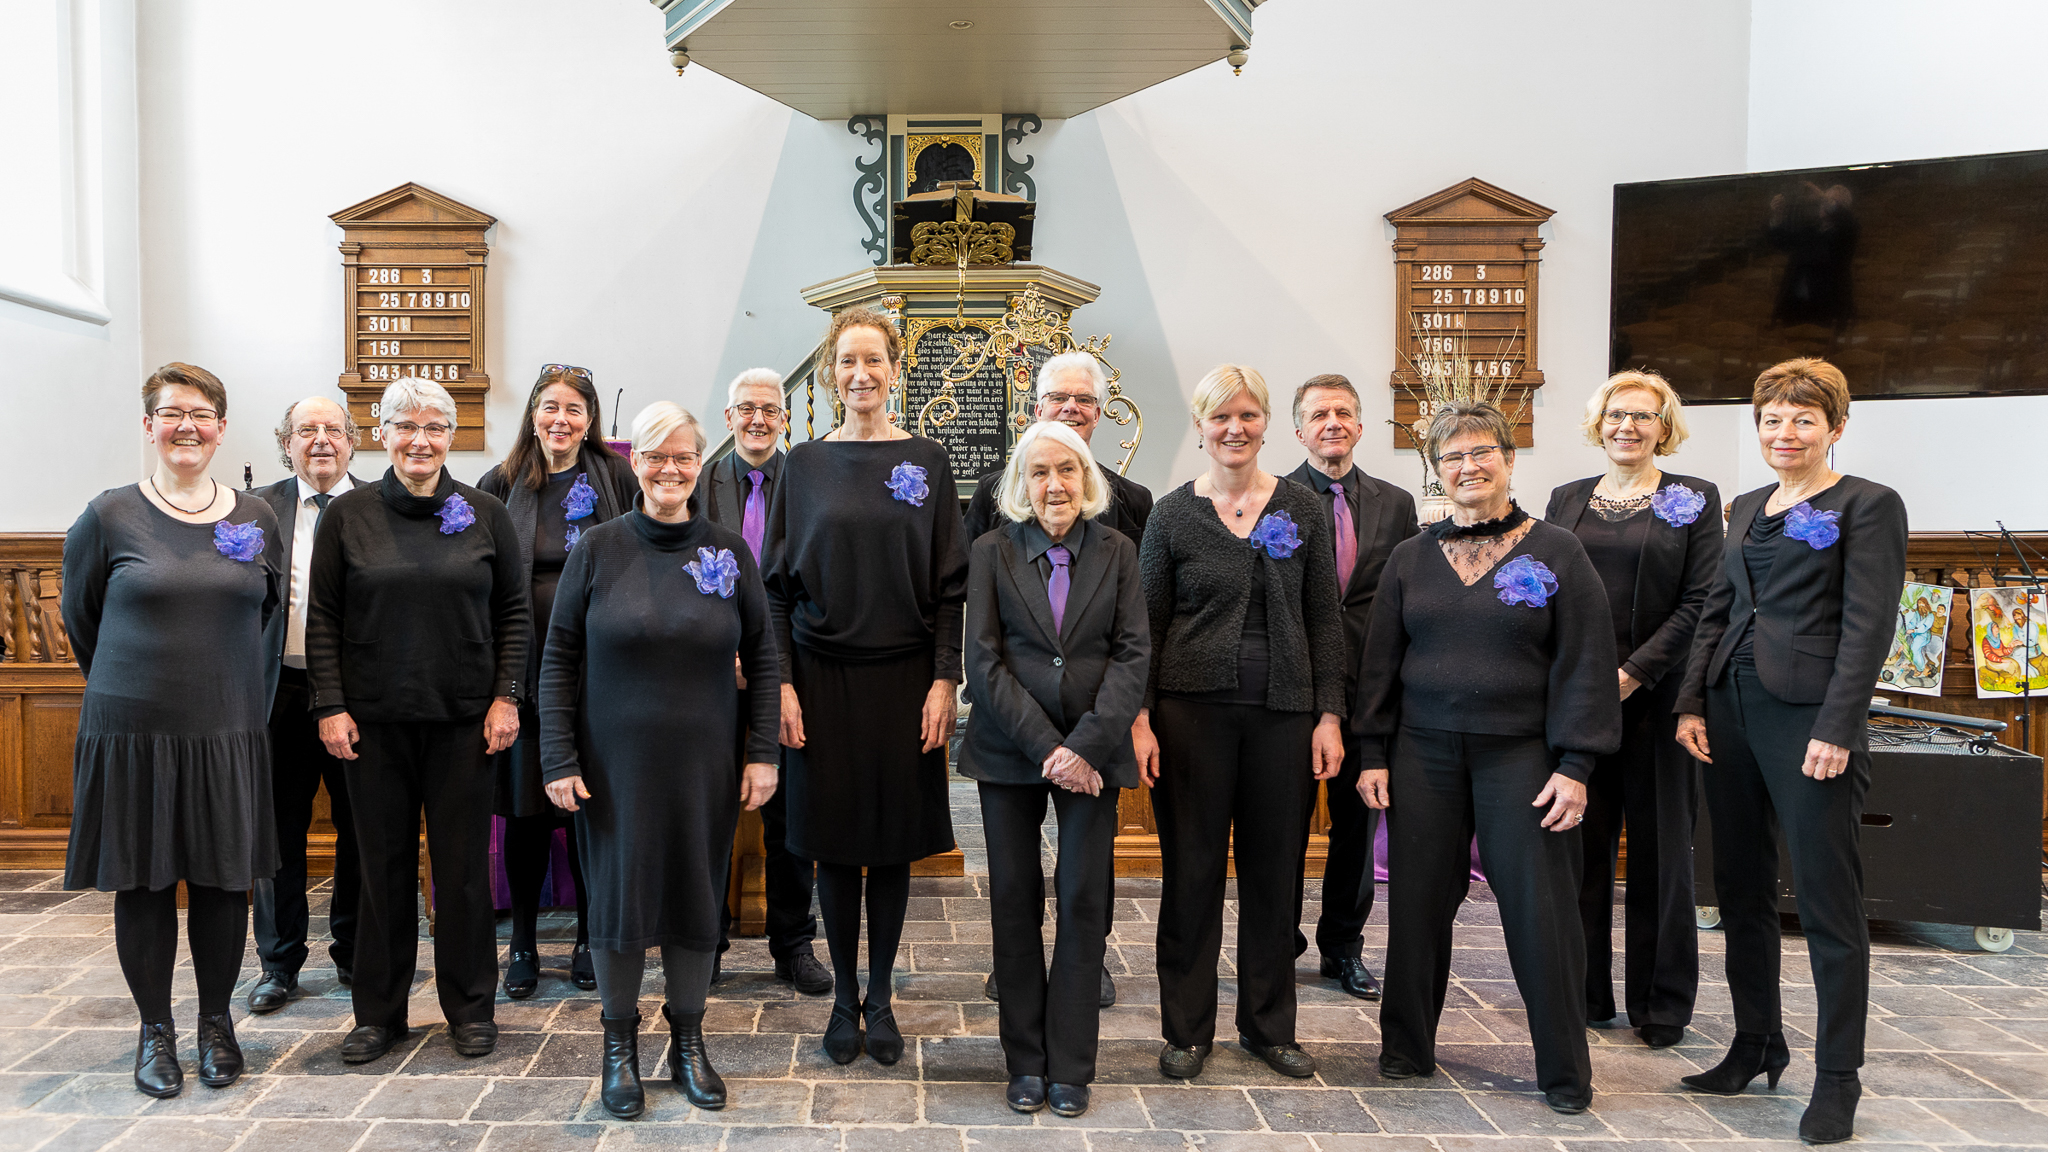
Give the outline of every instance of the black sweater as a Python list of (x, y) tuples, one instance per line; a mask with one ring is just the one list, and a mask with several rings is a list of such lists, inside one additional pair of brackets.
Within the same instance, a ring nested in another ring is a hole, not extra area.
[[(1542, 736), (1561, 759), (1557, 771), (1580, 782), (1588, 779), (1596, 757), (1618, 749), (1622, 732), (1615, 645), (1605, 590), (1576, 536), (1560, 527), (1536, 521), (1526, 536), (1494, 569), (1471, 586), (1464, 585), (1432, 535), (1415, 536), (1394, 547), (1381, 580), (1360, 665), (1353, 731), (1361, 737), (1362, 770), (1385, 769), (1388, 739), (1402, 726), (1508, 736)], [(1523, 555), (1541, 563), (1554, 574), (1558, 587), (1543, 607), (1504, 603), (1493, 579), (1506, 564)]]
[(1260, 517), (1284, 511), (1293, 519), (1301, 543), (1288, 558), (1274, 559), (1262, 548), (1236, 536), (1222, 522), (1211, 499), (1195, 494), (1192, 481), (1174, 489), (1154, 504), (1139, 557), (1153, 648), (1145, 705), (1152, 708), (1158, 694), (1190, 695), (1237, 688), (1238, 658), (1254, 563), (1265, 566), (1270, 667), (1266, 706), (1273, 711), (1344, 714), (1344, 627), (1338, 603), (1331, 527), (1313, 490), (1282, 477)]
[[(444, 467), (434, 496), (413, 497), (389, 468), (379, 483), (361, 486), (332, 501), (321, 520), (310, 577), (306, 633), (307, 670), (316, 718), (348, 711), (357, 721), (450, 721), (482, 718), (494, 697), (526, 698), (531, 687), (524, 682), (531, 625), (526, 574), (509, 514), (495, 497), (452, 479)], [(459, 494), (472, 508), (475, 522), (460, 531), (443, 533), (439, 512), (450, 497)]]

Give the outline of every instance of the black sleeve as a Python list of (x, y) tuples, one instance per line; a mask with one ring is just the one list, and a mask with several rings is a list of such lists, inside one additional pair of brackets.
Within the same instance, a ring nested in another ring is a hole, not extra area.
[(1563, 539), (1557, 555), (1559, 589), (1553, 598), (1553, 633), (1555, 646), (1547, 683), (1546, 740), (1561, 757), (1557, 772), (1582, 783), (1589, 778), (1598, 756), (1614, 752), (1621, 741), (1621, 708), (1615, 677), (1616, 659), (1611, 611), (1599, 575), (1574, 535), (1558, 529)]
[(1841, 747), (1854, 747), (1865, 731), (1870, 700), (1896, 629), (1900, 590), (1904, 583), (1909, 532), (1906, 508), (1896, 491), (1872, 485), (1875, 490), (1858, 496), (1841, 517), (1843, 582), (1841, 626), (1833, 671), (1811, 737)]
[(776, 645), (780, 673), (779, 682), (785, 684), (793, 682), (793, 630), (791, 620), (795, 604), (805, 599), (805, 590), (788, 545), (791, 481), (796, 457), (793, 453), (785, 458), (779, 481), (774, 485), (767, 512), (762, 553), (772, 560), (763, 577), (772, 634)]
[(1358, 658), (1355, 704), (1350, 723), (1351, 734), (1359, 738), (1361, 772), (1387, 768), (1388, 746), (1399, 725), (1401, 696), (1401, 671), (1409, 641), (1405, 628), (1403, 609), (1406, 557), (1414, 551), (1397, 548), (1390, 556), (1374, 598), (1368, 630)]
[[(282, 532), (274, 511), (266, 500), (253, 497), (254, 519), (264, 531), (264, 543), (263, 562), (266, 575), (267, 591), (261, 614), (261, 626), (267, 630), (274, 615), (288, 606), (290, 573), (283, 560)], [(267, 656), (275, 657), (266, 651)]]
[(1148, 533), (1140, 554), (1139, 566), (1145, 601), (1148, 631), (1152, 640), (1152, 658), (1149, 665), (1143, 707), (1148, 710), (1155, 706), (1166, 637), (1169, 631), (1176, 594), (1175, 581), (1175, 559), (1172, 553), (1172, 536), (1170, 523)]
[(528, 573), (521, 559), (510, 514), (494, 497), (486, 509), (494, 544), (491, 608), (497, 665), (492, 696), (513, 698), (516, 703), (533, 699), (534, 686), (523, 682), (533, 627)]
[[(1063, 743), (1061, 733), (1027, 689), (1015, 677), (1007, 666), (998, 571), (1002, 537), (975, 541), (965, 608), (968, 643), (967, 672), (971, 695), (977, 709), (987, 709), (994, 724), (1035, 763), (1040, 763)], [(1076, 752), (1088, 760), (1087, 754), (1076, 748)]]
[(581, 774), (578, 734), (586, 645), (586, 619), (595, 570), (594, 549), (585, 543), (572, 550), (560, 576), (543, 651), (538, 685), (539, 739), (543, 783)]
[[(96, 510), (89, 504), (66, 533), (62, 561), (62, 584), (60, 600), (60, 616), (82, 675), (89, 679), (103, 613), (110, 570), (102, 527)], [(28, 646), (27, 637), (21, 637), (17, 660), (25, 659)]]
[[(1304, 486), (1306, 497), (1301, 503), (1310, 513), (1302, 517), (1308, 521), (1303, 546), (1308, 550), (1304, 588), (1303, 620), (1311, 666), (1315, 711), (1343, 717), (1345, 713), (1346, 676), (1344, 666), (1346, 637), (1335, 567), (1334, 548), (1328, 538), (1334, 531), (1329, 518), (1320, 510), (1320, 497)], [(1281, 484), (1295, 483), (1282, 479)]]
[(747, 736), (744, 763), (779, 764), (779, 735), (781, 670), (764, 584), (751, 552), (742, 544), (732, 550), (741, 567), (739, 592), (742, 633), (738, 652), (742, 673), (748, 686), (744, 695), (752, 713), (746, 718)]
[(969, 501), (965, 514), (963, 544), (966, 549), (971, 550), (980, 537), (995, 527), (997, 518), (996, 499), (1001, 485), (1002, 469), (980, 477)]
[(1715, 485), (1705, 485), (1706, 504), (1686, 531), (1685, 584), (1675, 610), (1663, 625), (1623, 660), (1621, 667), (1645, 687), (1653, 687), (1674, 670), (1682, 670), (1696, 629), (1721, 564), (1724, 539), (1720, 496)]
[(1113, 638), (1108, 655), (1108, 663), (1090, 710), (1080, 718), (1063, 744), (1099, 771), (1129, 738), (1130, 730), (1146, 694), (1150, 657), (1150, 637), (1136, 549), (1115, 541), (1113, 535), (1105, 535), (1101, 542), (1116, 542), (1118, 595)]
[(957, 495), (957, 482), (942, 450), (938, 455), (938, 481), (929, 485), (940, 506), (935, 510), (932, 541), (933, 585), (936, 601), (934, 679), (958, 682), (962, 679), (962, 643), (968, 576), (967, 540), (963, 540), (964, 531)]
[(1707, 671), (1730, 623), (1735, 591), (1728, 574), (1728, 564), (1742, 562), (1724, 537), (1720, 562), (1715, 566), (1710, 587), (1700, 612), (1685, 669), (1685, 678), (1674, 708), (1675, 714), (1704, 716), (1706, 711)]
[(511, 489), (504, 470), (504, 464), (493, 465), (479, 480), (475, 487), (504, 503)]
[(344, 534), (350, 505), (336, 500), (320, 518), (308, 575), (308, 594), (306, 606), (305, 657), (312, 715), (317, 719), (345, 712), (347, 705), (341, 679), (340, 656), (346, 605), (347, 561)]

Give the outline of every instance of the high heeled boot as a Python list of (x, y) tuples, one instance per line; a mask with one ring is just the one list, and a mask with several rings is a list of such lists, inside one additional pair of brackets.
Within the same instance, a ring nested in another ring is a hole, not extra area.
[(1856, 1108), (1860, 1097), (1860, 1080), (1856, 1070), (1842, 1072), (1821, 1070), (1817, 1074), (1813, 1093), (1799, 1126), (1800, 1138), (1808, 1144), (1824, 1144), (1844, 1141), (1852, 1136)]
[(707, 1110), (723, 1109), (727, 1099), (726, 1086), (710, 1061), (701, 1030), (704, 1012), (673, 1014), (665, 1004), (662, 1011), (670, 1026), (672, 1043), (670, 1055), (672, 1078), (694, 1106)]
[(1758, 1074), (1766, 1075), (1768, 1085), (1774, 1088), (1789, 1062), (1789, 1051), (1781, 1030), (1768, 1034), (1738, 1032), (1728, 1053), (1719, 1064), (1705, 1072), (1681, 1077), (1682, 1084), (1695, 1090), (1713, 1094), (1730, 1096), (1740, 1094)]
[(600, 1016), (604, 1032), (603, 1062), (599, 1098), (606, 1111), (614, 1117), (627, 1120), (638, 1118), (646, 1106), (639, 1065), (638, 1032), (642, 1017), (637, 1014), (623, 1020)]
[(197, 1020), (197, 1046), (199, 1050), (198, 1077), (203, 1085), (214, 1088), (227, 1087), (236, 1081), (244, 1070), (244, 1058), (235, 1034), (230, 1013), (200, 1015)]
[(134, 1079), (137, 1089), (149, 1096), (160, 1098), (176, 1096), (182, 1089), (182, 1069), (178, 1061), (175, 1029), (170, 1021), (142, 1022), (135, 1059)]

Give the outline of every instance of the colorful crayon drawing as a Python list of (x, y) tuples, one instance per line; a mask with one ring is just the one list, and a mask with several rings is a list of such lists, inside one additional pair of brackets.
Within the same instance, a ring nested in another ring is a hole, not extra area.
[(2048, 596), (2026, 588), (1971, 588), (1972, 649), (1979, 699), (2021, 695), (2023, 675), (2027, 694), (2048, 694)]
[(1900, 596), (1894, 642), (1879, 674), (1880, 687), (1916, 694), (1939, 696), (1942, 690), (1943, 666), (1946, 654), (1952, 590), (1943, 586), (1907, 582)]

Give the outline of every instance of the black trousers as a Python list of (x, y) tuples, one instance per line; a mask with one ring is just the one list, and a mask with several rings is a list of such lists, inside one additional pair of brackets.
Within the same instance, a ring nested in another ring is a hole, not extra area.
[(304, 670), (283, 666), (269, 723), (272, 753), (273, 803), (279, 843), (280, 868), (273, 879), (257, 881), (252, 894), (253, 932), (263, 970), (296, 975), (308, 959), (307, 834), (317, 793), (323, 782), (329, 795), (331, 817), (336, 833), (332, 897), (329, 910), (330, 956), (338, 968), (353, 969), (360, 883), (360, 864), (344, 763), (330, 755), (318, 738), (317, 723), (309, 713), (309, 694)]
[(1152, 797), (1164, 872), (1156, 948), (1164, 1039), (1175, 1046), (1207, 1045), (1214, 1041), (1226, 868), (1234, 844), (1238, 901), (1236, 1024), (1241, 1035), (1266, 1046), (1295, 1041), (1294, 892), (1304, 847), (1301, 811), (1314, 789), (1310, 753), (1315, 714), (1274, 712), (1259, 706), (1210, 704), (1161, 696), (1151, 720), (1161, 745), (1161, 772)]
[[(791, 854), (786, 847), (787, 811), (786, 793), (780, 786), (760, 810), (763, 826), (766, 917), (766, 935), (771, 956), (780, 964), (801, 952), (811, 952), (818, 928), (813, 911), (815, 864)], [(718, 953), (728, 950), (733, 917), (728, 903), (721, 914)]]
[[(1053, 1083), (1086, 1085), (1095, 1078), (1099, 1025), (1099, 984), (1109, 922), (1104, 875), (1112, 871), (1119, 789), (1107, 788), (1093, 797), (1052, 786), (979, 783), (979, 792), (989, 860), (995, 976), (1000, 990), (1000, 1032), (1009, 1074), (1043, 1076)], [(1044, 879), (1040, 853), (1041, 831), (1048, 797), (1058, 818), (1059, 840), (1054, 884), (1058, 900), (1053, 955), (1049, 973), (1043, 949)]]
[[(1376, 900), (1372, 868), (1372, 846), (1379, 813), (1364, 803), (1356, 788), (1362, 767), (1356, 738), (1347, 736), (1345, 761), (1339, 775), (1326, 782), (1331, 823), (1315, 940), (1320, 955), (1334, 959), (1362, 957), (1363, 930)], [(1300, 924), (1305, 901), (1306, 840), (1315, 805), (1315, 791), (1312, 787), (1302, 816), (1304, 852), (1297, 878), (1295, 901), (1296, 924)], [(1305, 952), (1309, 941), (1296, 927), (1295, 944), (1297, 956)]]
[(1862, 1066), (1868, 1006), (1870, 946), (1864, 906), (1858, 831), (1872, 772), (1867, 746), (1852, 748), (1847, 772), (1822, 782), (1800, 772), (1819, 706), (1785, 704), (1765, 690), (1751, 668), (1732, 663), (1708, 696), (1707, 724), (1713, 763), (1702, 771), (1712, 826), (1715, 883), (1726, 939), (1726, 972), (1738, 1031), (1768, 1034), (1781, 1028), (1778, 834), (1781, 827), (1791, 855), (1800, 926), (1806, 939), (1817, 999), (1816, 1066), (1827, 1071), (1852, 1071)]
[(362, 886), (353, 996), (357, 1024), (404, 1028), (419, 939), (418, 838), (424, 809), (436, 909), (434, 944), (436, 990), (445, 1019), (451, 1023), (491, 1021), (497, 975), (494, 914), (487, 861), (493, 788), (481, 718), (447, 722), (359, 722), (358, 759), (346, 763), (362, 862)]
[(1625, 891), (1624, 1001), (1630, 1025), (1687, 1025), (1691, 1020), (1698, 987), (1698, 946), (1694, 907), (1692, 832), (1697, 817), (1699, 781), (1698, 763), (1676, 742), (1674, 711), (1681, 678), (1675, 673), (1654, 688), (1639, 689), (1623, 702), (1623, 741), (1617, 753), (1600, 758), (1588, 783), (1588, 805), (1581, 831), (1585, 867), (1578, 908), (1586, 942), (1587, 976), (1585, 996), (1588, 1020), (1608, 1020), (1616, 1015), (1612, 973), (1613, 884), (1623, 825), (1628, 837), (1628, 876)]
[(1584, 943), (1574, 912), (1582, 864), (1579, 832), (1551, 832), (1539, 826), (1546, 810), (1532, 806), (1557, 764), (1543, 737), (1483, 735), (1402, 726), (1392, 748), (1389, 820), (1389, 945), (1381, 1011), (1383, 1051), (1426, 1071), (1435, 1069), (1435, 1039), (1450, 970), (1454, 918), (1470, 887), (1470, 845), (1476, 832), (1481, 862), (1498, 903), (1511, 968), (1528, 1017), (1539, 1089), (1584, 1099), (1592, 1089), (1583, 1007)]

